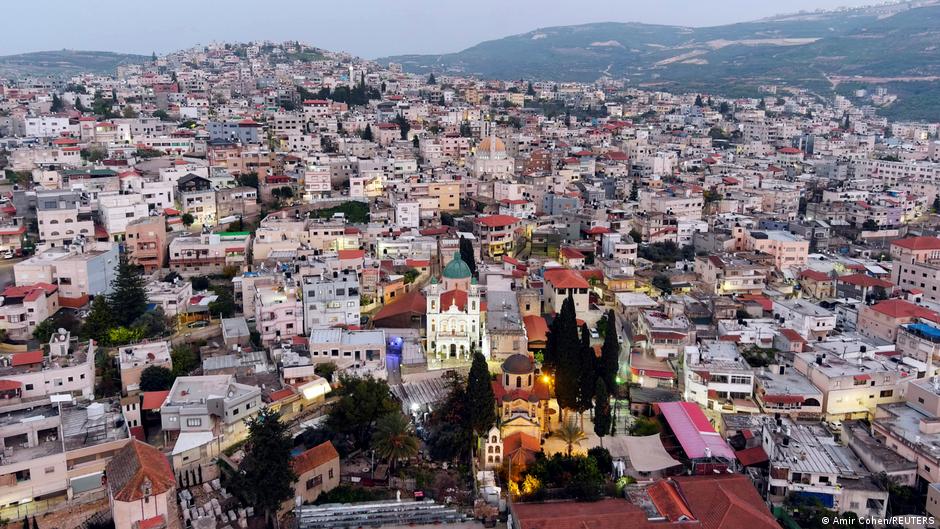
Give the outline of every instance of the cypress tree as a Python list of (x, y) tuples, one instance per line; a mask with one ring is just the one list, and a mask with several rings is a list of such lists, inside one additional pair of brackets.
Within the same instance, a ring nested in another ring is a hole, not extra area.
[(496, 404), (489, 371), (486, 360), (482, 353), (476, 352), (468, 375), (467, 384), (466, 402), (469, 408), (469, 420), (471, 428), (477, 436), (484, 435), (496, 422)]
[(363, 140), (369, 141), (373, 141), (374, 136), (371, 127), (368, 123), (366, 127), (363, 131), (361, 136)]
[(578, 406), (578, 411), (582, 413), (590, 409), (593, 403), (593, 398), (595, 393), (597, 377), (596, 374), (596, 359), (593, 347), (590, 342), (591, 337), (589, 329), (586, 324), (582, 324), (581, 329), (581, 342), (579, 350), (578, 387), (579, 385)]
[(619, 370), (619, 363), (620, 347), (617, 329), (617, 321), (613, 310), (609, 310), (607, 316), (608, 326), (601, 352), (601, 357), (598, 364), (598, 376), (603, 379), (610, 393), (614, 391), (616, 378)]
[(477, 270), (472, 243), (468, 238), (461, 237), (459, 243), (459, 250), (461, 258), (468, 266), (471, 272), (471, 275), (475, 277), (477, 274)]
[(600, 437), (602, 446), (604, 436), (609, 435), (611, 431), (612, 421), (610, 402), (609, 396), (606, 385), (601, 379), (598, 379), (595, 387), (594, 402), (594, 432)]
[(560, 408), (571, 410), (579, 410), (580, 381), (579, 372), (581, 364), (581, 341), (578, 334), (573, 298), (569, 295), (563, 303), (562, 308), (556, 319), (560, 319), (557, 327), (548, 340), (554, 340), (554, 350), (557, 356), (555, 372), (556, 386), (556, 395)]

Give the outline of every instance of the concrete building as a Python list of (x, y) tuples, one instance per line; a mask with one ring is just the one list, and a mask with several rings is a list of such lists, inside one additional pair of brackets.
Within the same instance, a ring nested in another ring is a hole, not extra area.
[(301, 285), (303, 295), (304, 331), (309, 335), (313, 330), (341, 326), (352, 326), (360, 324), (360, 297), (358, 276), (354, 271), (344, 270), (318, 276), (304, 276)]

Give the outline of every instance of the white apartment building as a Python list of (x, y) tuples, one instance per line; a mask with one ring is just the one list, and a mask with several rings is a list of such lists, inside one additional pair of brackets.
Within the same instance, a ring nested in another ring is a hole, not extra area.
[(144, 202), (142, 194), (137, 193), (100, 193), (98, 199), (98, 211), (101, 222), (108, 233), (115, 241), (123, 239), (128, 223), (138, 218), (144, 217), (149, 215), (148, 205)]
[(315, 329), (321, 329), (342, 326), (360, 325), (360, 296), (358, 276), (354, 271), (344, 270), (321, 276), (304, 276), (302, 283), (304, 309), (304, 331), (308, 336)]

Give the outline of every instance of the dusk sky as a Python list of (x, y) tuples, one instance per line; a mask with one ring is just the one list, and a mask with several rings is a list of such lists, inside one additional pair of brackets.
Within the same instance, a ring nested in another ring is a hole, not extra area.
[(213, 1), (203, 0), (165, 0), (156, 4), (111, 0), (75, 2), (60, 0), (32, 0), (2, 3), (0, 55), (62, 48), (143, 53), (162, 53), (215, 41), (300, 40), (325, 49), (347, 51), (367, 58), (410, 53), (438, 53), (458, 51), (479, 42), (544, 27), (606, 21), (705, 26), (744, 21), (787, 12), (872, 4), (862, 0), (791, 0), (787, 2), (760, 0), (659, 0), (654, 3), (623, 0), (478, 0), (466, 4), (449, 0), (355, 0), (343, 2), (269, 0), (262, 2), (242, 0)]

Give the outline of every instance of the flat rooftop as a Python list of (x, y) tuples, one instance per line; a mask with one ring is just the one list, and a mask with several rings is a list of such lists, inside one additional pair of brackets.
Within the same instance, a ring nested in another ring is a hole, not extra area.
[(806, 377), (792, 368), (787, 367), (782, 375), (777, 370), (762, 369), (757, 374), (757, 382), (764, 390), (766, 394), (775, 396), (786, 395), (791, 395), (809, 398), (815, 398), (821, 403), (823, 399), (823, 393)]
[(61, 419), (65, 450), (73, 450), (128, 438), (129, 434), (118, 401), (113, 402), (99, 402), (68, 404), (63, 404), (61, 408)]

